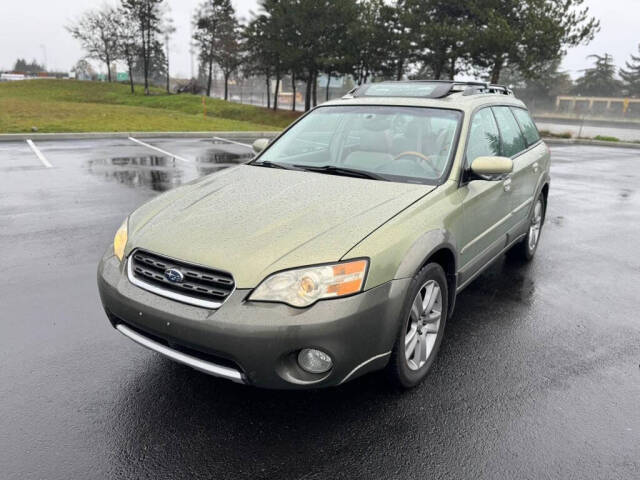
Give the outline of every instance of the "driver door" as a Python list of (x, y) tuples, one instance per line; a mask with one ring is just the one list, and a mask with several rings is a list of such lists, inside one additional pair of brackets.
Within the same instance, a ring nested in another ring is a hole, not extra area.
[(497, 124), (490, 107), (476, 111), (472, 118), (466, 152), (465, 171), (460, 189), (463, 197), (463, 221), (464, 225), (459, 243), (461, 249), (459, 257), (459, 285), (464, 286), (491, 260), (505, 248), (511, 210), (511, 176), (498, 180), (467, 180), (469, 167), (474, 159), (481, 156), (498, 156), (501, 152), (501, 139)]

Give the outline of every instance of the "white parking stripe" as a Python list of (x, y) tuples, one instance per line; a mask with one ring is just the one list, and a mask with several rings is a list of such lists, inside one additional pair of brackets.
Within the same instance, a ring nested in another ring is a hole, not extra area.
[(46, 168), (51, 168), (53, 167), (51, 163), (46, 159), (40, 150), (39, 150), (31, 139), (27, 139), (26, 141), (29, 146), (41, 162)]
[(135, 138), (131, 137), (128, 139), (143, 146), (161, 153), (167, 156), (172, 157), (179, 160), (187, 163), (191, 163), (191, 160), (186, 159), (177, 155), (171, 153), (159, 148), (141, 141)]
[(253, 149), (252, 145), (247, 144), (231, 140), (222, 138), (220, 137), (215, 137), (214, 135), (213, 139), (222, 141), (226, 142), (243, 146), (249, 148)]

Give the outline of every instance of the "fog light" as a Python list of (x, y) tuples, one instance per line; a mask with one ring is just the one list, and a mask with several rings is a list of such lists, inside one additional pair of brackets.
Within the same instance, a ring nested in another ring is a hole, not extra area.
[(298, 355), (298, 363), (302, 369), (310, 373), (318, 374), (328, 372), (331, 368), (333, 363), (331, 358), (328, 354), (316, 349), (302, 349)]

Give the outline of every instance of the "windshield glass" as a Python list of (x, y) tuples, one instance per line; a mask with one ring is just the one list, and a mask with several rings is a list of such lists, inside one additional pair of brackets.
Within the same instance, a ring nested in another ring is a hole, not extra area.
[(439, 182), (446, 172), (455, 148), (457, 133), (462, 115), (459, 111), (442, 109), (388, 106), (333, 106), (319, 108), (302, 119), (265, 151), (253, 164), (276, 163), (302, 169), (317, 169), (321, 167), (334, 174), (347, 174), (351, 171), (366, 173), (361, 177), (387, 180), (434, 184)]

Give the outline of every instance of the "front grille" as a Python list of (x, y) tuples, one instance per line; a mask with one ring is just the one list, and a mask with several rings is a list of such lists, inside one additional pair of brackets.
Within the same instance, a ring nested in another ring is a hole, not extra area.
[[(130, 256), (129, 273), (130, 279), (134, 284), (158, 294), (187, 303), (210, 308), (217, 308), (228, 298), (235, 288), (235, 284), (232, 275), (226, 272), (184, 262), (141, 250), (137, 250)], [(165, 276), (165, 272), (170, 269), (177, 269), (183, 276), (183, 281), (171, 281)]]

